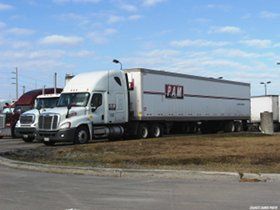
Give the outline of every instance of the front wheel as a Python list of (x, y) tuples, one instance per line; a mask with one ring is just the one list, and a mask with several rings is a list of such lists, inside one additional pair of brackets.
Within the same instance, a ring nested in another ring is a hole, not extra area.
[(34, 138), (35, 137), (24, 137), (22, 138), (24, 142), (29, 143), (33, 142)]
[(89, 140), (89, 134), (88, 129), (84, 126), (80, 126), (82, 127), (78, 127), (76, 132), (75, 135), (75, 143), (80, 144), (84, 144), (88, 142)]

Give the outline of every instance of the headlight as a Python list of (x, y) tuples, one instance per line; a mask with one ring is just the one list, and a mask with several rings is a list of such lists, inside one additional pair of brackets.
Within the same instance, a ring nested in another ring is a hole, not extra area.
[(71, 123), (69, 122), (65, 122), (67, 123), (63, 123), (60, 127), (60, 129), (64, 129), (69, 128), (71, 127)]

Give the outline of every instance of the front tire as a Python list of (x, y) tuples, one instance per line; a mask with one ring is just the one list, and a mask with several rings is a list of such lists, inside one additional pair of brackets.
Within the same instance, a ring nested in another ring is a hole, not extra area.
[(17, 138), (16, 134), (15, 133), (15, 126), (12, 126), (11, 129), (11, 134), (12, 138)]
[(75, 134), (75, 140), (74, 140), (76, 144), (83, 144), (88, 143), (89, 139), (89, 133), (88, 129), (84, 126), (80, 126), (82, 127), (78, 127)]
[(22, 138), (24, 142), (28, 143), (32, 143), (34, 139), (34, 137), (25, 137), (27, 138), (24, 137)]

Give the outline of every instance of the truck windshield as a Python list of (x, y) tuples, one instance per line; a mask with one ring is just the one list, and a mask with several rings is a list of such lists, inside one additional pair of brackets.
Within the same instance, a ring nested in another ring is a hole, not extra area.
[(61, 94), (61, 95), (58, 102), (57, 106), (60, 107), (67, 107), (69, 105), (78, 107), (82, 107), (87, 105), (89, 97), (90, 94), (88, 93), (63, 93), (65, 94)]
[(51, 108), (56, 107), (57, 103), (59, 98), (57, 97), (53, 98), (40, 98), (36, 99), (36, 107), (35, 107), (36, 109), (41, 108)]

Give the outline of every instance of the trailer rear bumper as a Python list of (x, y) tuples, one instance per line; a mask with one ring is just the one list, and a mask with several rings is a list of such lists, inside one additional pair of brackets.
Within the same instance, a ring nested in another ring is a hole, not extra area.
[(55, 131), (45, 131), (39, 130), (37, 133), (37, 140), (39, 140), (45, 142), (72, 142), (74, 141), (76, 128), (69, 128), (71, 129), (66, 129)]

